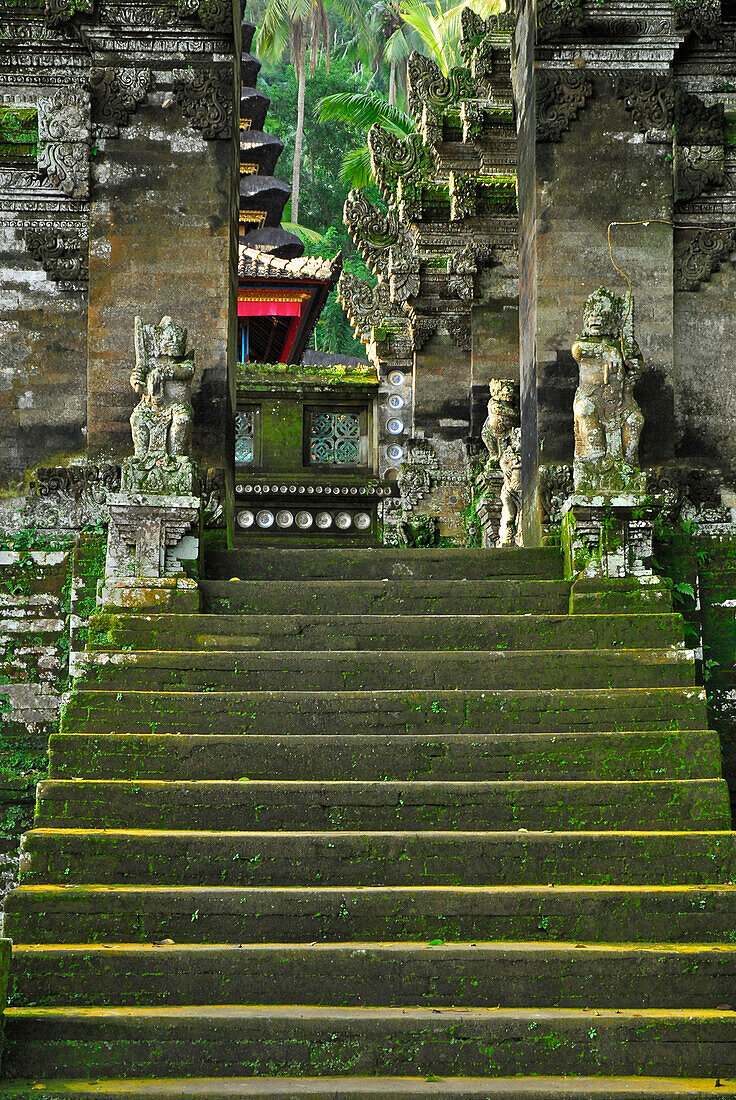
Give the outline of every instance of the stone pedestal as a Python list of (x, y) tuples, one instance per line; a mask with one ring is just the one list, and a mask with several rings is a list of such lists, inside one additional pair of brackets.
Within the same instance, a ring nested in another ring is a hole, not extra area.
[(102, 605), (131, 610), (152, 609), (184, 611), (196, 611), (200, 608), (197, 580), (185, 573), (185, 564), (195, 572), (199, 549), (200, 501), (198, 497), (122, 492), (108, 495), (110, 520), (104, 581), (98, 599)]
[(574, 493), (564, 504), (562, 511), (562, 538), (566, 575), (570, 579), (583, 577), (596, 578), (652, 577), (652, 546), (654, 522), (660, 507), (659, 499), (632, 494), (586, 496)]

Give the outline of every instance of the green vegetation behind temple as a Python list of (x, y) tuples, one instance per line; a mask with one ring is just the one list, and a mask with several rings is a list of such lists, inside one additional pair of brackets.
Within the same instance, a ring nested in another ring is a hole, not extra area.
[[(335, 92), (363, 90), (367, 83), (361, 72), (356, 73), (352, 63), (340, 58), (332, 58), (328, 75), (322, 61), (306, 82), (305, 133), (299, 220), (304, 227), (320, 235), (318, 243), (306, 243), (305, 254), (332, 258), (342, 249), (345, 269), (351, 274), (371, 284), (376, 282), (352, 244), (343, 223), (343, 207), (349, 189), (339, 175), (344, 153), (365, 143), (364, 132), (333, 122), (320, 123), (317, 119), (317, 105), (320, 99)], [(294, 146), (297, 88), (293, 68), (284, 61), (274, 66), (263, 66), (259, 85), (272, 99), (265, 127), (284, 143), (284, 151), (275, 170), (282, 179), (290, 180)], [(309, 346), (319, 350), (363, 357), (365, 353), (363, 343), (354, 339), (351, 327), (333, 290), (318, 323)], [(379, 190), (372, 188), (367, 191), (372, 202), (380, 202)], [(288, 205), (283, 220), (288, 223), (290, 215)]]

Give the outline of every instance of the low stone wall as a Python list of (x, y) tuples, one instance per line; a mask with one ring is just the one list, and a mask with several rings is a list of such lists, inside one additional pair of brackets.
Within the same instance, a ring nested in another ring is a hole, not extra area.
[(28, 531), (0, 538), (0, 902), (16, 880), (18, 837), (32, 825), (36, 783), (46, 775), (48, 738), (56, 730), (76, 655), (86, 644), (86, 623), (95, 605), (95, 587), (104, 559), (105, 535), (94, 532), (74, 538), (71, 534), (39, 536), (37, 532)]

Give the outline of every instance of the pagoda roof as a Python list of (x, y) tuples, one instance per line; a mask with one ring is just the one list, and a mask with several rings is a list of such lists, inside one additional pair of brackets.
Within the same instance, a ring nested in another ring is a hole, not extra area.
[(333, 259), (324, 259), (320, 257), (300, 257), (292, 259), (284, 259), (256, 248), (241, 245), (239, 255), (239, 279), (260, 279), (294, 281), (306, 280), (326, 284), (330, 289), (335, 285), (342, 270), (342, 253), (338, 253)]

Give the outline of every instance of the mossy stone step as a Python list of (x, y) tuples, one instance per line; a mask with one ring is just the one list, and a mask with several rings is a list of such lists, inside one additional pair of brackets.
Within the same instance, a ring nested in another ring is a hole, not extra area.
[(146, 651), (90, 654), (84, 682), (91, 688), (134, 690), (143, 682), (149, 691), (382, 690), (401, 688), (430, 689), (480, 688), (507, 689), (523, 684), (527, 690), (553, 688), (563, 682), (568, 688), (693, 686), (695, 681), (693, 652), (680, 647), (650, 649), (614, 649), (541, 651), (431, 652), (376, 651), (357, 653), (326, 651), (223, 651)]
[(212, 549), (207, 552), (205, 560), (205, 575), (211, 578), (269, 581), (316, 580), (365, 580), (392, 577), (410, 580), (436, 580), (528, 577), (554, 579), (562, 579), (562, 557), (555, 549), (456, 550), (451, 548), (426, 548), (419, 550), (386, 548), (360, 549), (320, 547), (305, 549), (262, 548), (227, 550)]
[(158, 1100), (245, 1100), (369, 1100), (490, 1100), (491, 1087), (493, 1100), (651, 1100), (706, 1100), (736, 1094), (736, 1082), (702, 1078), (602, 1077), (534, 1077), (492, 1078), (448, 1077), (425, 1078), (357, 1077), (333, 1078), (191, 1078), (127, 1079), (88, 1081), (43, 1081), (23, 1083), (0, 1082), (0, 1095), (8, 1100), (37, 1100), (41, 1088), (44, 1100), (67, 1100), (71, 1097), (117, 1100), (121, 1097), (141, 1097)]
[(54, 778), (203, 780), (279, 778), (310, 781), (327, 779), (495, 781), (502, 780), (594, 780), (709, 779), (721, 776), (720, 742), (716, 731), (663, 732), (523, 733), (380, 736), (376, 734), (275, 735), (91, 734), (51, 734), (49, 774)]
[(736, 943), (736, 886), (580, 886), (344, 887), (238, 888), (228, 887), (82, 886), (73, 884), (55, 886), (22, 886), (7, 897), (4, 932), (17, 943), (155, 942), (170, 938), (177, 943), (281, 943), (325, 941), (389, 940), (500, 941), (631, 942)]
[(439, 781), (430, 782), (269, 780), (217, 781), (114, 781), (48, 780), (39, 784), (36, 827), (51, 828), (300, 830), (411, 829), (469, 830), (546, 829), (728, 830), (731, 824), (728, 786), (722, 779), (687, 781), (624, 782), (473, 782)]
[(23, 884), (60, 884), (65, 883), (256, 886), (476, 885), (558, 884), (581, 885), (628, 883), (673, 885), (690, 883), (717, 884), (736, 880), (736, 838), (731, 832), (503, 832), (419, 831), (251, 832), (39, 829), (26, 833), (21, 842), (20, 869)]
[(736, 1012), (680, 1010), (465, 1009), (286, 1007), (182, 1007), (147, 1008), (10, 1008), (5, 1017), (5, 1073), (24, 1078), (42, 1066), (48, 1076), (151, 1075), (254, 1075), (429, 1075), (595, 1074), (702, 1075), (704, 1058), (713, 1077), (736, 1077)]
[(443, 614), (451, 615), (524, 614), (565, 614), (569, 608), (569, 583), (557, 580), (511, 580), (383, 580), (361, 581), (328, 580), (320, 581), (200, 581), (200, 587), (204, 610), (210, 613), (273, 614), (387, 614), (402, 615)]
[(618, 615), (354, 615), (346, 614), (324, 615), (143, 615), (101, 613), (95, 619), (89, 641), (94, 649), (225, 650), (371, 650), (516, 649), (609, 648), (619, 646), (638, 648), (675, 645), (683, 641), (683, 617), (674, 614)]
[(388, 1100), (492, 1100), (527, 1100), (687, 1100), (707, 1100), (736, 1094), (736, 1081), (717, 1081), (713, 1078), (593, 1077), (531, 1077), (495, 1078), (448, 1077), (359, 1077), (301, 1078), (162, 1078), (50, 1081), (0, 1082), (0, 1096), (12, 1100), (60, 1100), (93, 1098), (100, 1100), (141, 1097), (153, 1100), (250, 1100)]
[(368, 942), (339, 944), (189, 945), (122, 945), (15, 946), (9, 1003), (13, 1006), (156, 1005), (275, 1004), (297, 1003), (346, 1006), (467, 1007), (669, 1008), (712, 1009), (732, 1001), (736, 982), (736, 945), (612, 945), (528, 943), (406, 944)]
[(247, 733), (284, 735), (335, 732), (345, 735), (367, 733), (478, 734), (492, 731), (515, 733), (538, 731), (548, 733), (625, 729), (640, 730), (706, 729), (707, 725), (705, 693), (700, 687), (665, 688), (522, 690), (393, 690), (355, 691), (169, 692), (78, 690), (71, 698), (61, 722), (63, 732), (89, 732), (209, 734)]

